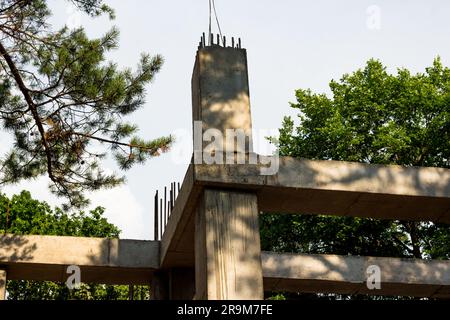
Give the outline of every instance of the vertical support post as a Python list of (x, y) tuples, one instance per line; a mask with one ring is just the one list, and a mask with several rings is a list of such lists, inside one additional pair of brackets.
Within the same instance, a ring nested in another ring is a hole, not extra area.
[(195, 290), (195, 270), (191, 268), (172, 268), (169, 273), (169, 296), (170, 300), (191, 300), (194, 298)]
[(150, 300), (167, 300), (169, 297), (169, 291), (168, 284), (169, 282), (167, 273), (162, 271), (156, 271), (153, 275), (152, 281), (150, 289), (151, 290), (150, 295)]
[(6, 298), (6, 291), (7, 275), (7, 271), (4, 269), (0, 269), (0, 300), (5, 300)]
[(150, 298), (152, 300), (192, 300), (195, 293), (195, 270), (191, 268), (173, 268), (171, 269), (158, 271), (154, 273), (152, 280)]
[[(196, 288), (195, 299), (222, 300), (263, 300), (263, 281), (261, 261), (257, 198), (255, 194), (249, 193), (205, 189), (195, 209), (195, 276)], [(197, 53), (192, 79), (192, 95), (194, 139), (194, 164), (209, 164), (211, 159), (216, 163), (241, 164), (238, 160), (253, 152), (252, 130), (247, 59), (247, 51), (241, 48), (241, 40), (232, 38), (231, 42), (233, 49), (214, 45), (200, 49)], [(211, 129), (217, 134), (217, 143), (211, 144), (209, 140), (204, 138), (204, 134)], [(217, 44), (220, 45), (220, 37)]]
[(195, 299), (202, 300), (263, 300), (263, 277), (262, 273), (260, 239), (258, 217), (257, 198), (255, 194), (206, 189), (197, 207), (195, 227), (195, 250), (196, 294)]

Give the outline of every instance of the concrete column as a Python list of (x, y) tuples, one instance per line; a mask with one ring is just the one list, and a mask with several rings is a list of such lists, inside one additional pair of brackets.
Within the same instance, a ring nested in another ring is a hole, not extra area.
[[(205, 190), (196, 208), (195, 251), (195, 299), (227, 300), (232, 299), (263, 299), (263, 282), (261, 262), (257, 199), (255, 194), (213, 190)], [(249, 154), (253, 154), (253, 145), (247, 58), (246, 49), (228, 48), (217, 46), (208, 46), (198, 50), (192, 78), (192, 101), (194, 126), (194, 164), (245, 164)]]
[(173, 268), (171, 269), (158, 271), (154, 273), (151, 286), (151, 300), (191, 300), (194, 298), (195, 290), (195, 270), (192, 268)]
[(169, 273), (169, 300), (191, 300), (194, 298), (195, 290), (195, 269), (191, 268), (172, 268)]
[(196, 270), (196, 292), (195, 299), (202, 300), (237, 300), (241, 299), (252, 300), (263, 300), (263, 282), (257, 202), (256, 195), (249, 193), (241, 193), (206, 189), (199, 202), (196, 214), (195, 248)]
[(169, 278), (167, 272), (161, 271), (156, 271), (153, 275), (152, 281), (150, 289), (151, 290), (150, 295), (150, 300), (167, 300), (169, 297)]
[[(202, 163), (203, 150), (209, 154), (240, 153), (244, 154), (253, 152), (252, 135), (252, 125), (250, 107), (247, 55), (245, 49), (227, 48), (213, 46), (200, 49), (197, 53), (192, 79), (192, 100), (193, 112), (194, 128), (194, 158), (197, 163)], [(214, 140), (208, 135), (204, 136), (207, 130), (214, 135)], [(215, 133), (221, 134), (223, 139), (218, 139)], [(202, 123), (198, 127), (198, 122)], [(218, 143), (219, 140), (224, 143)]]
[(0, 300), (5, 300), (6, 298), (6, 290), (7, 274), (6, 270), (0, 269)]

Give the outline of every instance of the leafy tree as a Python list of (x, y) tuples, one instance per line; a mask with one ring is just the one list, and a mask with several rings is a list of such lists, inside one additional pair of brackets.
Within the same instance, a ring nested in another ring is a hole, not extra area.
[[(405, 69), (399, 69), (396, 75), (388, 73), (382, 63), (376, 60), (369, 60), (364, 68), (330, 83), (331, 97), (301, 89), (296, 92), (297, 102), (290, 105), (298, 112), (298, 125), (290, 116), (284, 119), (278, 140), (271, 138), (272, 142), (277, 144), (281, 155), (322, 160), (337, 160), (379, 164), (397, 164), (405, 166), (433, 166), (450, 168), (450, 69), (444, 67), (438, 57), (424, 73), (413, 74)], [(428, 222), (419, 223), (415, 222), (380, 220), (361, 218), (299, 215), (261, 215), (262, 245), (264, 250), (310, 253), (320, 253), (446, 259), (450, 259), (450, 227)]]
[[(0, 232), (22, 235), (32, 234), (39, 235), (71, 236), (113, 238), (119, 238), (120, 231), (117, 227), (110, 223), (103, 217), (104, 209), (99, 207), (87, 213), (81, 212), (68, 215), (58, 208), (53, 211), (47, 203), (33, 199), (29, 192), (24, 191), (20, 194), (10, 197), (0, 194)], [(81, 289), (70, 291), (65, 284), (50, 282), (26, 281), (8, 281), (7, 288), (9, 299), (16, 300), (64, 300), (69, 299), (92, 300), (120, 300), (129, 299), (131, 289), (134, 299), (148, 299), (149, 291), (147, 286), (135, 286), (131, 288), (127, 286), (117, 286), (93, 284), (82, 284)]]
[[(117, 186), (124, 181), (123, 177), (105, 174), (98, 162), (109, 153), (113, 155), (122, 169), (128, 169), (133, 165), (168, 150), (173, 137), (163, 137), (148, 141), (136, 136), (137, 126), (122, 119), (144, 106), (145, 88), (162, 66), (162, 56), (143, 54), (136, 70), (119, 70), (116, 64), (106, 61), (105, 56), (110, 50), (117, 48), (119, 31), (114, 28), (98, 39), (89, 39), (83, 29), (70, 30), (66, 27), (56, 31), (52, 30), (48, 22), (51, 13), (46, 0), (0, 0), (0, 125), (14, 137), (14, 147), (0, 162), (0, 186), (47, 174), (51, 182), (51, 189), (56, 195), (66, 197), (71, 205), (81, 206), (87, 204), (84, 192)], [(107, 14), (113, 19), (115, 12), (100, 0), (66, 0), (91, 17)]]

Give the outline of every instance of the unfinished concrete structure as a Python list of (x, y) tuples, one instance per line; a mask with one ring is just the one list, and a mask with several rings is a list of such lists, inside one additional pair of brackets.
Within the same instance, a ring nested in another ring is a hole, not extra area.
[[(410, 259), (293, 254), (261, 253), (259, 236), (258, 215), (267, 213), (329, 214), (450, 223), (450, 170), (438, 168), (410, 168), (330, 161), (315, 161), (285, 157), (279, 159), (279, 171), (273, 175), (261, 175), (261, 168), (272, 159), (252, 154), (251, 121), (246, 51), (238, 47), (205, 46), (203, 40), (198, 51), (192, 80), (193, 98), (193, 120), (202, 122), (201, 135), (213, 127), (224, 134), (225, 129), (243, 129), (247, 136), (244, 148), (233, 142), (207, 152), (214, 154), (222, 152), (233, 153), (234, 160), (244, 159), (247, 163), (221, 164), (207, 164), (194, 161), (188, 169), (160, 241), (142, 241), (6, 235), (0, 237), (0, 299), (7, 279), (26, 279), (64, 281), (66, 266), (81, 266), (83, 282), (121, 284), (151, 284), (153, 299), (262, 299), (265, 291), (283, 291), (352, 294), (399, 295), (450, 298), (450, 261), (429, 261)], [(378, 265), (381, 271), (381, 290), (369, 290), (366, 285), (366, 270), (369, 265)], [(202, 159), (208, 144), (203, 141), (194, 141), (194, 158)], [(251, 162), (254, 158), (265, 161)]]

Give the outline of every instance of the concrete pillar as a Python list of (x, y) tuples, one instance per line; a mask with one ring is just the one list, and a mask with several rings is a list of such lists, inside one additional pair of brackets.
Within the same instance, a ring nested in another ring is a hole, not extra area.
[(196, 282), (196, 292), (195, 299), (202, 300), (263, 300), (263, 280), (261, 260), (260, 238), (258, 220), (257, 200), (256, 195), (249, 193), (241, 193), (206, 189), (199, 202), (196, 214), (195, 246)]
[(169, 297), (169, 280), (168, 273), (163, 271), (156, 271), (153, 275), (152, 282), (150, 288), (151, 292), (150, 293), (150, 300), (167, 300)]
[[(197, 164), (201, 162), (202, 151), (213, 141), (217, 143), (217, 139), (212, 139), (202, 135), (209, 129), (213, 129), (223, 135), (223, 146), (213, 149), (217, 151), (235, 153), (253, 153), (252, 134), (252, 125), (250, 107), (247, 56), (246, 49), (226, 48), (214, 46), (198, 49), (192, 80), (192, 93), (193, 121), (202, 121), (200, 129), (194, 122), (194, 158)], [(245, 136), (245, 140), (242, 144), (238, 138), (231, 136), (242, 132)], [(234, 129), (234, 133), (227, 134), (227, 129)]]
[[(257, 199), (255, 194), (205, 189), (196, 209), (195, 250), (195, 299), (221, 300), (242, 299), (263, 299), (263, 282), (261, 260)], [(250, 105), (247, 54), (245, 49), (227, 48), (214, 45), (198, 49), (192, 80), (192, 101), (194, 126), (194, 164), (246, 164), (249, 154), (253, 154), (252, 127)]]
[(169, 273), (169, 300), (193, 300), (195, 293), (195, 269), (191, 268), (172, 268)]
[(168, 270), (161, 270), (154, 273), (151, 286), (151, 300), (191, 300), (194, 298), (195, 290), (195, 270), (192, 268), (172, 268)]
[(5, 300), (6, 298), (6, 290), (7, 274), (6, 270), (2, 269), (0, 269), (0, 300)]

